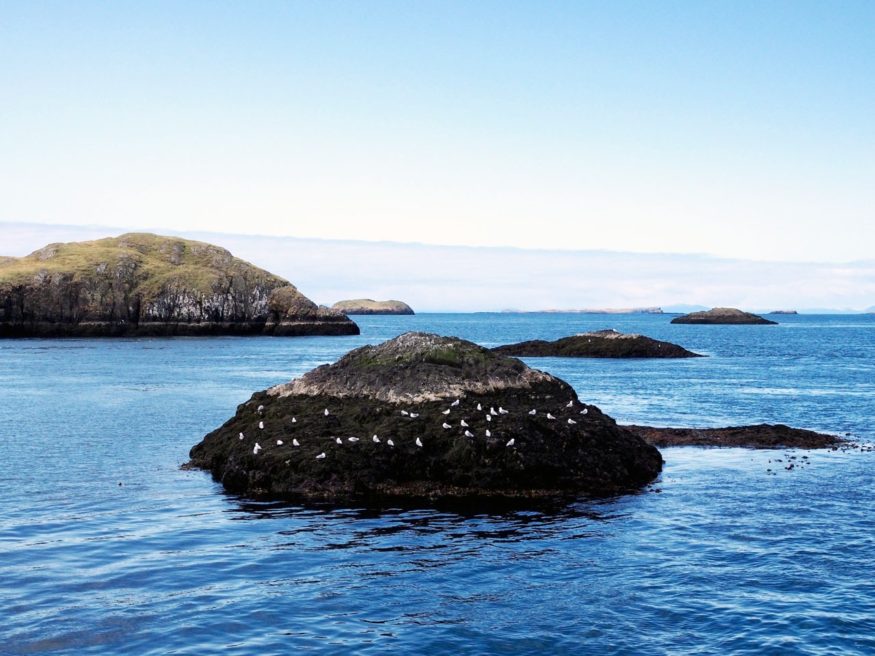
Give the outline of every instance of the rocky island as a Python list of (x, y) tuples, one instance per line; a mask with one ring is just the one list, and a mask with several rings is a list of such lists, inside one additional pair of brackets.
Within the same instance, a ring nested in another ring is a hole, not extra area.
[(396, 300), (377, 301), (370, 299), (356, 299), (340, 301), (332, 305), (332, 309), (348, 315), (414, 315), (413, 309), (404, 302)]
[(750, 324), (775, 325), (777, 322), (766, 319), (758, 315), (746, 312), (733, 308), (714, 308), (707, 311), (695, 312), (685, 315), (673, 318), (670, 323), (675, 324)]
[(332, 365), (323, 365), (290, 382), (258, 393), (239, 406), (235, 415), (191, 449), (189, 467), (207, 469), (228, 491), (256, 497), (297, 499), (472, 498), (532, 499), (572, 494), (607, 494), (637, 489), (653, 480), (663, 467), (660, 452), (593, 406), (581, 402), (568, 383), (465, 340), (422, 333), (407, 333), (386, 342), (353, 350)]
[(134, 336), (193, 335), (348, 335), (360, 333), (357, 325), (341, 312), (317, 306), (288, 281), (232, 256), (227, 250), (207, 243), (143, 233), (132, 233), (113, 238), (62, 244), (51, 244), (27, 256), (0, 260), (0, 337)]
[(626, 334), (610, 329), (579, 334), (552, 341), (534, 340), (496, 347), (493, 351), (506, 355), (521, 357), (579, 357), (602, 358), (685, 358), (702, 356), (673, 343), (657, 340), (638, 334)]

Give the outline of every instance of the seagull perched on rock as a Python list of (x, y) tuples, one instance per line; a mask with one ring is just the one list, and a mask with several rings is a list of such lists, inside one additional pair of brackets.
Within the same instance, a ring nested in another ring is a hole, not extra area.
[(283, 441), (278, 439), (276, 442), (277, 446), (279, 446), (283, 445)]
[(256, 442), (253, 449), (253, 454), (257, 454), (260, 449), (261, 451), (262, 447)]
[(460, 402), (459, 398), (452, 403), (451, 404), (452, 407), (458, 406)]
[(375, 434), (372, 437), (372, 441), (375, 443), (380, 443), (381, 441), (379, 437)]
[(388, 440), (387, 438), (387, 443), (390, 447), (394, 447), (394, 442), (390, 437)]
[(495, 411), (494, 407), (490, 407), (490, 412), (489, 414), (493, 416), (497, 416), (499, 414)]
[(585, 408), (584, 409), (580, 411), (580, 414), (584, 415), (588, 414), (588, 410), (589, 409)]
[(264, 429), (264, 422), (262, 421), (260, 421), (258, 425), (259, 429)]
[(329, 411), (326, 407), (324, 410), (324, 416), (329, 416)]
[(359, 438), (357, 437), (350, 437), (349, 436), (348, 441), (353, 443), (359, 441)]
[(504, 408), (500, 406), (499, 409), (499, 413), (502, 414), (508, 414), (508, 411), (504, 409)]
[(479, 402), (477, 405), (477, 409), (478, 411), (482, 411), (482, 406)]
[(567, 422), (570, 426), (571, 425), (578, 423), (574, 420), (570, 418), (568, 418)]
[(442, 428), (445, 429), (450, 429), (452, 426), (449, 424), (445, 422), (442, 424)]
[(471, 438), (475, 436), (470, 432), (471, 431), (465, 430), (464, 434), (465, 436)]
[(417, 437), (415, 442), (418, 447), (423, 447), (423, 444), (420, 438), (418, 437)]
[(447, 415), (449, 415), (451, 411), (449, 408), (448, 409), (442, 412), (442, 414)]
[(416, 418), (420, 415), (418, 413), (414, 413), (412, 412), (408, 415), (412, 418)]
[(293, 443), (292, 441), (293, 446), (298, 447), (300, 446), (300, 444), (297, 439), (293, 439)]
[(409, 414), (409, 412), (407, 411), (402, 409), (400, 412), (400, 414), (404, 416), (408, 416)]
[(548, 418), (546, 419), (554, 420), (555, 418), (552, 414), (548, 412), (546, 416)]
[(489, 429), (486, 429), (485, 434), (486, 437), (491, 437), (491, 433)]
[(292, 416), (291, 423), (296, 423), (296, 419), (297, 418), (293, 417)]
[(338, 437), (337, 436), (336, 440), (335, 440), (337, 444), (342, 445), (343, 443), (342, 439)]
[(467, 427), (469, 426), (465, 420), (461, 420), (460, 422), (460, 426), (463, 427)]
[(511, 438), (506, 444), (507, 447), (511, 447), (513, 446), (515, 442), (515, 438)]
[(493, 421), (492, 420), (492, 416), (488, 414), (486, 416), (486, 420), (489, 422)]
[(533, 416), (537, 414), (537, 410), (535, 409), (533, 409), (529, 411), (528, 414)]
[(566, 407), (570, 408), (573, 407), (573, 400), (570, 400), (566, 405)]
[(260, 414), (262, 414), (264, 409), (264, 406), (263, 405), (259, 405), (257, 408), (257, 412)]
[(239, 440), (243, 440), (244, 438), (244, 433), (240, 432), (239, 435)]
[(323, 459), (326, 457), (326, 453), (324, 452), (323, 452), (316, 456), (316, 459)]

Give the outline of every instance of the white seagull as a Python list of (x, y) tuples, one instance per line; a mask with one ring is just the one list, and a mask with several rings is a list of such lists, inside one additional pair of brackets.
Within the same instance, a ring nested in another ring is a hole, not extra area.
[(348, 440), (350, 442), (358, 442), (360, 438), (356, 437), (349, 437)]
[(404, 416), (408, 416), (409, 414), (409, 412), (407, 411), (402, 409), (400, 412), (400, 414)]
[(415, 442), (418, 447), (423, 447), (423, 444), (419, 437), (417, 437)]
[(414, 413), (412, 412), (408, 415), (412, 418), (416, 418), (420, 415), (418, 413)]
[(264, 406), (263, 405), (259, 405), (257, 409), (257, 411), (260, 415), (263, 412), (264, 408)]
[(337, 437), (336, 439), (336, 443), (340, 445), (344, 444), (343, 443), (341, 438)]
[(451, 411), (449, 408), (448, 409), (442, 412), (442, 414), (447, 415), (449, 415)]
[(381, 441), (379, 437), (375, 434), (374, 436), (373, 434), (372, 441), (375, 443), (380, 443)]
[(477, 405), (477, 409), (478, 411), (482, 411), (482, 406), (479, 402)]
[(292, 441), (293, 446), (297, 447), (301, 445), (300, 444), (297, 439), (293, 439), (293, 443)]
[(466, 430), (464, 433), (465, 436), (471, 438), (475, 436), (470, 432), (470, 431)]
[(574, 420), (570, 418), (568, 418), (567, 422), (570, 426), (571, 425), (578, 423)]
[(329, 411), (326, 407), (324, 410), (324, 416), (329, 416)]
[(571, 408), (569, 407), (573, 407), (573, 400), (571, 400), (567, 403), (566, 407)]
[(489, 429), (486, 429), (485, 434), (486, 437), (491, 437), (491, 433)]
[(262, 421), (260, 421), (258, 425), (259, 429), (264, 429), (264, 422)]
[(490, 407), (490, 415), (495, 416), (499, 415), (498, 414), (495, 410), (494, 407)]
[(243, 440), (244, 439), (244, 435), (241, 431), (239, 434), (239, 440)]
[(508, 411), (504, 409), (504, 408), (500, 406), (499, 409), (499, 413), (502, 414), (508, 414)]
[(537, 410), (535, 409), (531, 409), (528, 414), (533, 416), (537, 414)]
[(446, 429), (450, 429), (452, 426), (445, 422), (442, 425), (443, 428)]
[(296, 423), (296, 419), (297, 418), (293, 417), (292, 416), (291, 423)]
[(584, 409), (580, 411), (580, 414), (584, 415), (588, 414), (588, 410), (589, 409), (585, 408)]
[(515, 442), (515, 438), (511, 438), (506, 444), (507, 447), (509, 447), (513, 446)]
[(253, 449), (253, 454), (257, 454), (260, 449), (261, 451), (262, 447), (256, 442)]
[(316, 459), (323, 459), (326, 457), (326, 453), (324, 452), (323, 452), (316, 456)]
[(486, 416), (486, 420), (489, 422), (493, 421), (492, 420), (492, 416), (488, 414)]
[(556, 418), (552, 415), (552, 414), (548, 412), (546, 416), (548, 420), (549, 419), (552, 420)]
[(459, 398), (452, 403), (451, 404), (452, 407), (458, 406), (460, 402)]
[(277, 441), (276, 439), (276, 444), (279, 446), (283, 445), (283, 441), (278, 439)]
[(390, 447), (394, 447), (394, 442), (390, 437), (388, 440), (387, 438), (387, 443)]
[(463, 427), (468, 427), (469, 425), (463, 420), (460, 421), (460, 426)]

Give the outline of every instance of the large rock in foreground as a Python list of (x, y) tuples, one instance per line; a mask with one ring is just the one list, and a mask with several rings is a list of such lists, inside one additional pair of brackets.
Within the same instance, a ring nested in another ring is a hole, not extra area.
[(575, 335), (552, 341), (534, 340), (496, 347), (493, 351), (507, 355), (522, 357), (580, 357), (603, 358), (685, 358), (701, 356), (673, 343), (656, 340), (639, 334), (624, 334), (614, 330), (603, 330)]
[(0, 260), (0, 337), (19, 337), (256, 334), (287, 335), (358, 335), (358, 326), (342, 313), (317, 306), (286, 280), (232, 256), (227, 250), (206, 243), (147, 234), (128, 234), (115, 238), (64, 244), (51, 244), (23, 258)]
[(410, 332), (382, 344), (358, 348), (331, 365), (324, 365), (291, 382), (258, 393), (238, 407), (236, 415), (191, 450), (189, 466), (207, 469), (230, 491), (256, 497), (309, 499), (482, 497), (531, 498), (570, 494), (609, 494), (638, 488), (656, 478), (663, 464), (659, 452), (593, 406), (581, 403), (568, 383), (464, 340)]
[(776, 324), (777, 322), (766, 319), (758, 315), (746, 312), (733, 308), (714, 308), (707, 311), (694, 312), (689, 314), (673, 318), (670, 323), (674, 324)]
[(350, 315), (414, 315), (413, 309), (404, 302), (396, 300), (376, 301), (372, 299), (355, 299), (339, 301), (332, 306), (332, 309)]

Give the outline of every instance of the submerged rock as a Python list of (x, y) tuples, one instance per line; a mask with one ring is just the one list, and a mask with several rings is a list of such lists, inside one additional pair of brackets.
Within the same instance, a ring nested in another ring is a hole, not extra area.
[(663, 465), (659, 452), (595, 407), (580, 402), (571, 386), (555, 377), (461, 339), (421, 333), (408, 333), (378, 345), (358, 348), (331, 365), (322, 366), (289, 383), (260, 392), (238, 407), (237, 414), (191, 449), (189, 466), (210, 470), (228, 491), (259, 497), (329, 499), (403, 497), (411, 498), (472, 497), (530, 498), (582, 493), (605, 494), (638, 488), (654, 479)]
[(673, 318), (670, 323), (675, 324), (776, 324), (777, 322), (766, 319), (758, 315), (746, 312), (733, 308), (714, 308), (710, 310), (697, 312)]
[(359, 334), (357, 325), (340, 312), (317, 306), (287, 281), (235, 257), (223, 248), (200, 242), (148, 234), (134, 233), (95, 241), (60, 244), (51, 244), (25, 257), (0, 260), (0, 337), (116, 336), (234, 334), (311, 335), (338, 335)]
[(638, 435), (648, 443), (658, 447), (683, 446), (733, 447), (741, 447), (758, 449), (787, 448), (820, 449), (844, 444), (846, 440), (836, 436), (803, 429), (794, 428), (781, 424), (762, 424), (756, 425), (721, 428), (662, 428), (632, 425), (624, 427)]
[(701, 356), (673, 343), (657, 340), (638, 334), (626, 334), (613, 330), (603, 330), (578, 334), (553, 341), (534, 340), (496, 347), (493, 351), (507, 355), (525, 357), (580, 357), (603, 358), (685, 358)]
[(332, 305), (332, 309), (350, 315), (414, 315), (413, 309), (404, 302), (396, 300), (377, 301), (370, 299), (356, 299), (340, 301)]

